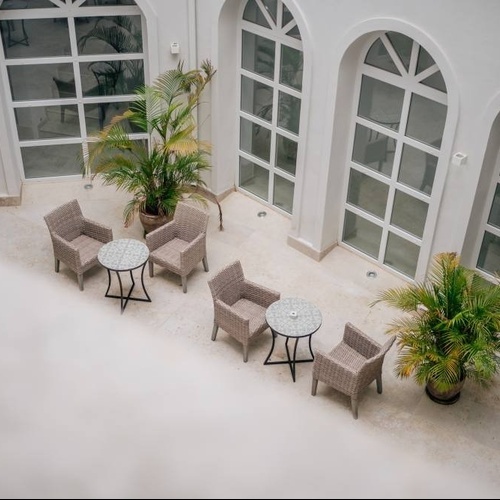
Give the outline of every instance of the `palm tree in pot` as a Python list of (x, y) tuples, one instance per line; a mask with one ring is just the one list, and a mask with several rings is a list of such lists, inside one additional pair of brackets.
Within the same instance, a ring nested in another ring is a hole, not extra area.
[(423, 282), (383, 291), (373, 303), (385, 302), (407, 313), (390, 324), (387, 333), (396, 335), (399, 352), (394, 372), (401, 378), (413, 377), (419, 385), (425, 385), (427, 395), (436, 403), (451, 404), (456, 402), (466, 379), (470, 379), (482, 385), (489, 386), (499, 368), (500, 336), (500, 287), (483, 279), (478, 273), (461, 265), (458, 253), (446, 252), (436, 255), (428, 279)]
[[(111, 124), (90, 138), (88, 152), (84, 157), (85, 168), (91, 171), (93, 176), (100, 175), (105, 183), (126, 191), (134, 195), (124, 209), (124, 224), (129, 227), (138, 213), (146, 233), (172, 219), (178, 201), (187, 197), (206, 203), (208, 190), (202, 176), (210, 167), (209, 159), (210, 145), (196, 137), (196, 122), (193, 111), (200, 105), (201, 94), (216, 72), (207, 59), (198, 69), (184, 71), (182, 61), (177, 67), (158, 76), (152, 85), (146, 85), (138, 88), (134, 99), (126, 112), (113, 118)], [(134, 131), (139, 131), (148, 137), (139, 139), (130, 136), (124, 126), (128, 121)], [(222, 226), (222, 220), (219, 204), (219, 214)]]

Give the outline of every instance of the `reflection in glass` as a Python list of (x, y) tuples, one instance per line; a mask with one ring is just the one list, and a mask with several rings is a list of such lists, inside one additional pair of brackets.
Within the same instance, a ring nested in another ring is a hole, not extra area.
[(355, 170), (351, 169), (348, 189), (347, 202), (364, 210), (365, 211), (382, 219), (384, 218), (389, 188), (387, 185), (369, 176)]
[(239, 186), (266, 201), (268, 200), (269, 171), (250, 161), (244, 158), (240, 157), (239, 174)]
[(283, 10), (282, 27), (284, 27), (294, 19), (293, 16), (284, 3), (283, 6)]
[(275, 42), (268, 39), (243, 30), (242, 33), (242, 67), (245, 69), (271, 79), (274, 79), (275, 53)]
[(357, 163), (366, 166), (387, 176), (391, 176), (393, 165), (393, 151), (389, 149), (389, 137), (383, 134), (368, 128), (360, 124), (356, 124), (355, 136), (353, 148), (352, 160)]
[[(73, 76), (73, 69), (71, 64), (25, 64), (17, 66), (7, 66), (13, 101), (45, 99), (51, 99), (59, 97), (58, 90), (56, 85), (54, 79), (64, 75), (66, 81), (70, 81)], [(64, 97), (75, 97), (73, 96), (65, 95)]]
[(274, 184), (273, 205), (278, 207), (291, 214), (293, 207), (294, 183), (275, 174), (274, 179)]
[(416, 94), (412, 94), (406, 133), (407, 137), (408, 136), (435, 147), (440, 147), (446, 119), (447, 111), (447, 106), (437, 102)]
[(496, 276), (500, 271), (500, 237), (496, 236), (489, 232), (485, 231), (478, 258), (477, 267), (478, 268), (492, 275)]
[(243, 15), (243, 19), (250, 22), (254, 23), (267, 28), (270, 28), (269, 24), (261, 10), (257, 4), (255, 0), (249, 0), (245, 8)]
[(100, 54), (123, 53), (139, 53), (143, 51), (142, 42), (141, 16), (119, 16), (75, 18), (75, 24), (79, 54)]
[(75, 160), (81, 154), (82, 144), (65, 144), (63, 145), (37, 146), (35, 147), (21, 147), (21, 152), (24, 168), (25, 177), (28, 179), (37, 178), (76, 175), (82, 174), (79, 162)]
[(404, 94), (404, 90), (392, 85), (364, 75), (362, 81), (358, 111), (358, 115), (375, 122), (381, 125), (398, 131), (401, 119), (402, 106)]
[(387, 36), (399, 57), (402, 63), (408, 72), (410, 61), (411, 53), (413, 45), (413, 40), (405, 35), (397, 32), (388, 32)]
[(298, 135), (299, 130), (300, 116), (301, 100), (298, 98), (280, 91), (278, 99), (278, 126)]
[(401, 183), (416, 189), (427, 194), (431, 194), (438, 160), (436, 156), (417, 149), (404, 143), (403, 148), (398, 180)]
[(422, 238), (428, 210), (428, 204), (399, 190), (396, 190), (394, 200), (391, 219), (391, 224), (413, 235)]
[(382, 228), (363, 218), (347, 210), (346, 209), (343, 231), (343, 236), (342, 240), (351, 246), (375, 258), (377, 258), (382, 235)]
[(496, 185), (495, 194), (492, 203), (488, 219), (488, 224), (500, 228), (500, 185), (498, 184)]
[(241, 82), (241, 108), (242, 110), (259, 117), (269, 122), (272, 120), (273, 101), (273, 92), (272, 87), (242, 75)]
[(416, 73), (417, 75), (423, 71), (429, 68), (436, 63), (435, 62), (434, 60), (426, 50), (422, 47), (420, 47), (419, 52), (417, 64)]
[(15, 109), (16, 124), (19, 138), (20, 141), (66, 137), (81, 137), (77, 106), (75, 105), (62, 105), (60, 106), (41, 106)]
[(387, 243), (386, 252), (384, 260), (384, 264), (398, 271), (411, 278), (415, 277), (416, 268), (419, 256), (420, 248), (416, 245), (391, 232), (389, 232)]
[(281, 55), (281, 60), (280, 83), (301, 91), (302, 87), (303, 65), (303, 55), (302, 51), (283, 45), (282, 44)]
[(240, 149), (244, 151), (260, 158), (269, 163), (270, 157), (271, 131), (263, 126), (254, 123), (241, 117), (240, 126)]
[(57, 6), (49, 0), (27, 0), (20, 2), (12, 2), (8, 0), (4, 0), (0, 6), (0, 10), (10, 10), (22, 8), (32, 9), (35, 8), (48, 8), (50, 7), (53, 8)]
[(287, 138), (279, 134), (276, 134), (276, 166), (281, 169), (295, 176), (296, 171), (297, 151), (298, 146), (297, 142)]
[(382, 69), (390, 72), (394, 74), (401, 75), (397, 68), (392, 58), (389, 54), (385, 46), (379, 37), (372, 45), (369, 50), (365, 59), (365, 63), (374, 67)]
[[(85, 104), (85, 119), (87, 131), (87, 134), (92, 134), (98, 132), (111, 123), (112, 118), (123, 113), (129, 109), (130, 102), (115, 102), (111, 103)], [(121, 124), (125, 131), (129, 133), (143, 133), (142, 129), (138, 129), (134, 124), (132, 124), (127, 120), (122, 120)]]
[(420, 82), (422, 84), (435, 89), (441, 91), (445, 93), (447, 92), (446, 85), (442, 75), (440, 71), (437, 71), (431, 75)]

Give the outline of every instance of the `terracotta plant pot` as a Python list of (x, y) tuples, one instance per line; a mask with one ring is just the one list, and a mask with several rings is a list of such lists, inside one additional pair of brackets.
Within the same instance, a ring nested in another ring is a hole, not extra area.
[(173, 216), (165, 216), (151, 215), (143, 212), (139, 212), (139, 217), (142, 225), (146, 234), (156, 229), (169, 222), (173, 219)]
[(456, 403), (460, 397), (460, 392), (465, 382), (465, 377), (463, 380), (457, 383), (454, 387), (447, 391), (440, 391), (436, 389), (433, 383), (429, 381), (426, 386), (426, 393), (431, 400), (439, 404), (448, 405)]

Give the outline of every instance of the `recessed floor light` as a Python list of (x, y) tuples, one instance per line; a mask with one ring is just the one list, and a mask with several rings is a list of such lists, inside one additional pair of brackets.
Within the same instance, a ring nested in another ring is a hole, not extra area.
[(367, 277), (370, 278), (375, 278), (377, 277), (377, 273), (374, 271), (368, 271), (366, 274)]
[(262, 218), (263, 216), (264, 218), (267, 214), (267, 212), (266, 211), (261, 211), (257, 213), (257, 216)]

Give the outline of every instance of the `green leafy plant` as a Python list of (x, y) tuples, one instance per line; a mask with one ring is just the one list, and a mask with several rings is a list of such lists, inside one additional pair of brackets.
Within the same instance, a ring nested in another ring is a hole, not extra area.
[[(136, 91), (136, 96), (126, 112), (113, 118), (111, 124), (90, 138), (88, 153), (83, 157), (86, 168), (91, 170), (93, 176), (100, 175), (106, 185), (115, 184), (117, 188), (132, 193), (133, 197), (124, 209), (125, 226), (130, 225), (138, 212), (171, 218), (179, 201), (187, 196), (205, 203), (207, 198), (213, 200), (202, 177), (203, 172), (210, 168), (209, 160), (210, 144), (197, 138), (195, 133), (197, 125), (193, 113), (200, 103), (202, 92), (213, 77), (215, 70), (209, 61), (205, 59), (199, 69), (184, 71), (182, 61), (176, 68), (159, 75), (152, 85), (141, 86)], [(147, 139), (135, 139), (129, 136), (123, 122), (130, 122), (138, 130), (147, 135)], [(222, 215), (219, 204), (220, 225), (222, 229)]]
[(453, 252), (436, 254), (428, 279), (423, 282), (383, 291), (373, 304), (383, 301), (407, 313), (390, 324), (387, 333), (396, 335), (399, 352), (395, 370), (397, 375), (402, 378), (413, 376), (415, 381), (421, 385), (430, 383), (438, 390), (445, 393), (468, 378), (482, 385), (489, 385), (499, 368), (500, 338), (500, 287), (483, 279), (478, 273), (461, 265), (459, 256)]

